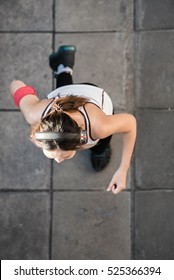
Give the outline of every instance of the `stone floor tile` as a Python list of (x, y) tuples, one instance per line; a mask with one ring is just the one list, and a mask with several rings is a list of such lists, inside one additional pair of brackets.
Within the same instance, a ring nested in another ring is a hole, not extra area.
[(173, 171), (174, 161), (173, 129), (174, 111), (147, 111), (137, 112), (138, 131), (138, 135), (136, 145), (135, 157), (136, 173), (136, 183), (138, 187), (143, 188), (149, 189), (154, 188), (161, 189), (170, 188), (174, 188), (174, 175)]
[(32, 259), (30, 260), (39, 259), (48, 259), (49, 245), (49, 195), (46, 193), (29, 192), (31, 193), (23, 192), (14, 193), (8, 192), (0, 192), (0, 222), (1, 226), (0, 235), (0, 258), (7, 260), (16, 260), (18, 259), (23, 260)]
[(130, 29), (130, 25), (133, 26), (133, 1), (131, 0), (128, 1), (124, 0), (116, 0), (118, 1), (112, 0), (103, 1), (97, 0), (85, 0), (81, 1), (71, 0), (56, 0), (56, 31), (66, 31), (64, 32), (71, 31), (73, 32), (78, 31), (112, 31), (118, 30), (116, 31), (124, 30), (129, 27)]
[(163, 260), (174, 259), (174, 240), (173, 236), (174, 228), (174, 209), (173, 205), (174, 197), (174, 191), (163, 191), (147, 192), (144, 191), (136, 193), (136, 200), (135, 205), (136, 221), (135, 228), (136, 234), (135, 243), (136, 253), (135, 258), (141, 260), (145, 259), (152, 260)]
[[(133, 92), (132, 86), (133, 80), (132, 73), (129, 68), (132, 64), (132, 58), (130, 58), (133, 50), (132, 47), (132, 39), (127, 40), (127, 39), (124, 33), (119, 33), (107, 34), (104, 33), (100, 34), (58, 34), (56, 37), (56, 46), (64, 44), (72, 44), (76, 45), (77, 49), (76, 58), (74, 69), (74, 83), (80, 83), (87, 82), (96, 84), (101, 87), (105, 89), (106, 91), (111, 97), (113, 101), (116, 112), (120, 109), (129, 110), (128, 105), (132, 96)], [(108, 41), (110, 46), (113, 46), (108, 48)]]
[(30, 142), (29, 137), (29, 127), (25, 124), (23, 116), (20, 112), (0, 112), (1, 135), (0, 156), (0, 189), (44, 189), (48, 188), (50, 181), (50, 161), (46, 159), (41, 150), (40, 150)]
[(52, 36), (49, 34), (20, 34), (4, 33), (0, 35), (0, 54), (1, 68), (0, 72), (1, 80), (0, 96), (1, 96), (0, 108), (7, 109), (11, 108), (15, 108), (12, 100), (10, 94), (9, 87), (12, 80), (16, 79), (23, 80), (27, 84), (32, 85), (36, 88), (39, 98), (44, 98), (52, 89), (52, 74), (49, 68), (48, 61), (48, 57), (51, 52)]
[(146, 32), (138, 33), (136, 37), (136, 52), (135, 83), (136, 100), (136, 104), (138, 107), (159, 108), (174, 108), (174, 100), (173, 96), (174, 88), (173, 78), (174, 74), (174, 70), (173, 63), (171, 59), (173, 57), (173, 53), (174, 35), (173, 31), (161, 31), (156, 32)]
[(130, 235), (130, 194), (127, 192), (122, 193), (117, 197), (109, 193), (93, 192), (54, 192), (54, 199), (53, 222), (53, 230), (52, 259), (82, 259), (130, 259), (131, 238)]
[(135, 6), (136, 14), (135, 12), (136, 19), (135, 17), (136, 25), (136, 29), (138, 30), (165, 29), (174, 28), (173, 13), (173, 1), (169, 0), (136, 0), (135, 2)]
[(1, 17), (0, 26), (0, 31), (43, 31), (52, 30), (52, 6), (53, 0), (49, 1), (45, 0), (37, 0), (37, 5), (35, 0), (10, 0), (6, 1), (1, 1), (0, 4), (0, 19)]
[[(112, 155), (111, 161), (104, 171), (98, 172), (94, 171), (93, 166), (92, 168), (90, 157), (91, 153), (90, 150), (82, 151), (78, 152), (73, 159), (64, 161), (60, 164), (54, 163), (53, 184), (53, 188), (59, 190), (98, 190), (105, 191), (120, 163), (121, 155), (121, 136), (113, 136), (112, 141), (111, 139)], [(127, 189), (131, 188), (131, 171), (129, 171), (127, 181)]]

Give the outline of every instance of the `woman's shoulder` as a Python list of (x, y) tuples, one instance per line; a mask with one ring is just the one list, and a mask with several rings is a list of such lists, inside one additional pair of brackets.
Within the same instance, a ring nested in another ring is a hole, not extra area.
[(33, 105), (32, 109), (30, 113), (32, 121), (30, 122), (33, 122), (29, 124), (34, 125), (40, 121), (42, 117), (43, 113), (49, 105), (51, 102), (52, 104), (52, 99), (43, 99), (41, 100), (37, 103), (38, 104)]
[(102, 130), (103, 130), (103, 126), (106, 122), (107, 118), (107, 116), (99, 107), (94, 104), (90, 103), (87, 103), (85, 106), (86, 111), (88, 115), (90, 122), (92, 138), (97, 139), (101, 138)]

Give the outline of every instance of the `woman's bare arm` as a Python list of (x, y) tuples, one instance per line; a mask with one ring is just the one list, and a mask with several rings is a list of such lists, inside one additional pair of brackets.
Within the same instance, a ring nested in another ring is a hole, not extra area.
[[(33, 95), (30, 94), (23, 97), (20, 101), (20, 109), (24, 116), (27, 122), (31, 125), (33, 125), (40, 121), (41, 116), (45, 108), (50, 101), (48, 99), (44, 99), (40, 101), (37, 96)], [(11, 82), (10, 89), (12, 97), (13, 97), (14, 93), (20, 88), (25, 86), (27, 85), (23, 82), (19, 80), (15, 80)]]
[(108, 186), (108, 191), (112, 191), (115, 194), (119, 193), (122, 190), (126, 187), (126, 180), (127, 172), (129, 168), (132, 155), (135, 143), (136, 137), (136, 120), (134, 116), (130, 114), (119, 114), (107, 116), (102, 112), (101, 111), (96, 114), (95, 120), (95, 122), (93, 117), (93, 126), (94, 128), (93, 133), (94, 137), (102, 139), (110, 135), (117, 133), (121, 133), (123, 138), (122, 154), (121, 159), (120, 165), (118, 169), (114, 174), (113, 178)]

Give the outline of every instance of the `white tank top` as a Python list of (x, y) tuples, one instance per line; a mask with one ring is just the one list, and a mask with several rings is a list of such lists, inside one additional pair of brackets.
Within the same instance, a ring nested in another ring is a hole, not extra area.
[[(42, 115), (42, 118), (46, 116), (50, 109), (53, 103), (57, 98), (61, 98), (70, 95), (79, 96), (84, 97), (89, 99), (89, 103), (95, 104), (97, 106), (107, 115), (112, 115), (113, 113), (113, 105), (111, 100), (107, 93), (101, 88), (90, 85), (82, 84), (73, 84), (71, 85), (65, 86), (58, 88), (47, 95), (48, 100), (49, 99), (53, 99), (50, 103), (45, 109)], [(89, 148), (96, 145), (99, 140), (100, 139), (93, 139), (91, 135), (91, 129), (90, 120), (86, 110), (85, 107), (79, 107), (79, 111), (83, 114), (85, 120), (85, 124), (87, 133), (87, 137), (88, 141), (87, 140), (86, 148)]]

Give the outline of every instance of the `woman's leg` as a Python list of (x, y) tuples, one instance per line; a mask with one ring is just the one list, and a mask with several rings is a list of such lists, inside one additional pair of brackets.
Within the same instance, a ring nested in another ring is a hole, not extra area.
[(96, 146), (92, 147), (91, 150), (94, 154), (102, 154), (110, 144), (110, 143), (112, 136), (113, 135), (106, 137), (108, 138), (100, 139)]
[(57, 88), (68, 85), (73, 84), (73, 79), (71, 74), (67, 72), (65, 72), (55, 75), (56, 81), (56, 88)]
[(110, 161), (111, 155), (111, 150), (110, 141), (112, 137), (112, 135), (104, 139), (99, 140), (98, 144), (95, 146), (91, 148), (91, 161), (92, 165), (96, 172), (97, 171), (101, 171), (107, 166)]

